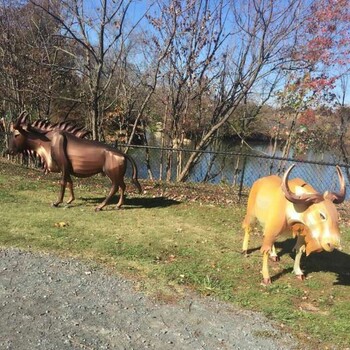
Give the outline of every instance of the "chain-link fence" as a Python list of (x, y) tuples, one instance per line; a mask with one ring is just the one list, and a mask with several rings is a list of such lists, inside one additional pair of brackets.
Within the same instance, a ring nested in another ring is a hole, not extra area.
[[(186, 181), (193, 183), (200, 183), (205, 182), (215, 184), (228, 184), (236, 187), (240, 195), (243, 189), (249, 188), (259, 178), (272, 174), (281, 174), (292, 164), (296, 165), (290, 177), (299, 177), (311, 184), (314, 188), (320, 192), (331, 191), (337, 191), (339, 187), (339, 182), (335, 167), (336, 162), (327, 162), (305, 161), (295, 159), (275, 157), (250, 153), (204, 151), (201, 155), (196, 163), (191, 169)], [(196, 150), (186, 149), (179, 149), (163, 148), (155, 146), (129, 146), (129, 154), (133, 156), (138, 166), (138, 177), (141, 179), (148, 179), (165, 181), (175, 183), (184, 165), (190, 156)], [(338, 163), (341, 168), (347, 181), (348, 196), (350, 196), (349, 186), (350, 182), (349, 171), (349, 165)], [(0, 133), (0, 154), (4, 155), (4, 151), (6, 148), (5, 133)], [(32, 166), (40, 166), (40, 162), (35, 161), (31, 161)], [(28, 165), (26, 157), (19, 160)], [(124, 149), (126, 145), (119, 145), (119, 148)]]
[[(350, 180), (348, 174), (349, 166), (345, 164), (333, 162), (326, 162), (306, 161), (288, 158), (274, 157), (250, 153), (250, 154), (230, 152), (224, 152), (204, 151), (190, 172), (187, 181), (192, 182), (200, 182), (223, 183), (238, 187), (240, 194), (243, 188), (251, 187), (254, 182), (261, 177), (273, 174), (282, 175), (291, 164), (296, 164), (289, 178), (299, 177), (311, 184), (314, 188), (320, 192), (331, 191), (338, 191), (339, 187), (339, 181), (335, 167), (336, 165), (340, 166), (347, 181), (347, 189), (349, 189)], [(147, 179), (165, 180), (176, 182), (180, 160), (184, 163), (194, 151), (189, 149), (173, 149), (145, 146), (131, 146), (129, 152), (134, 158), (138, 166), (140, 178)], [(168, 163), (171, 158), (171, 164)], [(350, 191), (347, 192), (350, 197)]]

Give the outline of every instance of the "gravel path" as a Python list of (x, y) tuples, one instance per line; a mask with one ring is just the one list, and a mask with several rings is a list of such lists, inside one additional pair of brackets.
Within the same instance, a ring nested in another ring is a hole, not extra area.
[(207, 298), (202, 298), (193, 295), (173, 304), (160, 303), (139, 292), (135, 291), (133, 282), (116, 275), (111, 275), (102, 269), (95, 271), (87, 264), (71, 259), (61, 259), (52, 255), (36, 254), (13, 249), (0, 250), (0, 349), (26, 350), (37, 349), (159, 349), (163, 350), (230, 349), (298, 349), (297, 341), (289, 335), (281, 332), (269, 321), (260, 314), (239, 310), (230, 305)]

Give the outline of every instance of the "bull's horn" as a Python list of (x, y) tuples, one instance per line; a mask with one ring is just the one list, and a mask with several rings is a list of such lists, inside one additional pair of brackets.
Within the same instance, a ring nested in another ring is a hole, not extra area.
[(336, 168), (339, 180), (340, 186), (340, 190), (338, 193), (334, 192), (330, 192), (333, 197), (333, 201), (335, 204), (339, 204), (343, 202), (345, 199), (346, 193), (346, 189), (345, 180), (342, 172), (340, 167), (337, 164)]
[(295, 204), (299, 204), (310, 205), (316, 203), (317, 203), (323, 200), (323, 196), (321, 194), (317, 193), (305, 193), (298, 195), (292, 192), (289, 187), (288, 182), (288, 178), (291, 171), (294, 167), (296, 165), (292, 164), (285, 173), (282, 179), (282, 185), (281, 183), (282, 191), (284, 192), (286, 199)]

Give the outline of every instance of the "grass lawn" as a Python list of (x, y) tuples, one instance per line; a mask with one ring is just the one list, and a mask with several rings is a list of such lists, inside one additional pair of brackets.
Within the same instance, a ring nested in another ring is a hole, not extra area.
[(55, 208), (49, 207), (58, 195), (59, 174), (44, 175), (39, 171), (0, 161), (0, 246), (12, 247), (49, 252), (66, 256), (74, 256), (96, 262), (96, 268), (101, 264), (139, 281), (139, 286), (147, 292), (167, 300), (178, 297), (190, 288), (204, 295), (212, 295), (252, 310), (261, 311), (287, 329), (303, 339), (307, 339), (320, 349), (344, 349), (350, 345), (350, 240), (347, 211), (342, 210), (342, 234), (343, 252), (314, 254), (302, 261), (307, 277), (303, 283), (292, 275), (293, 259), (291, 252), (294, 242), (290, 237), (284, 237), (276, 244), (282, 261), (269, 264), (274, 284), (268, 287), (260, 286), (261, 255), (259, 251), (262, 236), (257, 232), (253, 235), (250, 246), (253, 251), (247, 259), (241, 255), (243, 233), (241, 227), (246, 206), (230, 201), (220, 204), (201, 199), (199, 193), (195, 201), (178, 201), (168, 197), (163, 197), (153, 190), (160, 185), (144, 184), (147, 189), (145, 195), (134, 194), (132, 186), (128, 184), (128, 196), (123, 210), (114, 210), (117, 200), (100, 212), (94, 212), (94, 207), (100, 203), (109, 190), (109, 179), (98, 176), (91, 179), (75, 180), (76, 200), (71, 205)]

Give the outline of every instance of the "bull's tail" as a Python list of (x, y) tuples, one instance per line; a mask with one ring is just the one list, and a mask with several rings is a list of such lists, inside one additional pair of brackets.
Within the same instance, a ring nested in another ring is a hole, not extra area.
[(125, 156), (130, 162), (132, 166), (132, 182), (137, 189), (138, 189), (139, 193), (142, 193), (142, 189), (137, 177), (138, 173), (137, 167), (135, 162), (133, 158), (130, 155), (124, 154)]

